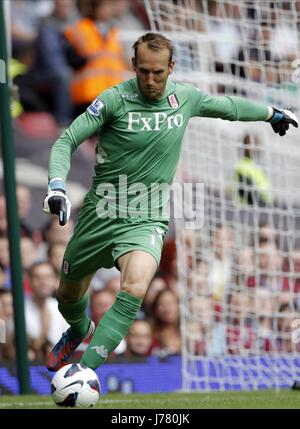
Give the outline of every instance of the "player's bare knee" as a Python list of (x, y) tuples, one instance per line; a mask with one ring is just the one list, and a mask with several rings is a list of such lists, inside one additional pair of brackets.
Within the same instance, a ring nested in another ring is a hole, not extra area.
[(121, 286), (121, 290), (130, 294), (134, 296), (139, 298), (143, 298), (145, 296), (147, 289), (147, 287), (149, 286), (142, 282), (124, 282)]

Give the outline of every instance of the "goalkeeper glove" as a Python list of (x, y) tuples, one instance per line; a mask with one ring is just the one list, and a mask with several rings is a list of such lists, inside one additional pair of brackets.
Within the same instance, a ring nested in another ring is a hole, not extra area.
[(43, 210), (45, 213), (58, 215), (59, 219), (59, 224), (62, 226), (66, 224), (70, 216), (71, 210), (71, 204), (65, 193), (65, 186), (64, 181), (58, 178), (54, 178), (49, 182), (48, 191), (43, 203)]
[(275, 133), (279, 133), (280, 136), (284, 136), (289, 128), (290, 123), (291, 124), (297, 128), (299, 124), (298, 120), (296, 116), (292, 111), (288, 110), (279, 110), (275, 108), (273, 108), (273, 114), (271, 117), (268, 121), (271, 125)]

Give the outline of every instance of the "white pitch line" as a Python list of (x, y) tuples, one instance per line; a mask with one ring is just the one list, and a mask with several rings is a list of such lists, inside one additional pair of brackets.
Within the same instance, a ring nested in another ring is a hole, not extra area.
[[(29, 402), (23, 403), (25, 402), (20, 402), (12, 403), (14, 402), (6, 403), (1, 403), (0, 401), (0, 408), (11, 407), (15, 407), (19, 406), (21, 407), (28, 406), (55, 405), (54, 402), (45, 401), (45, 402), (39, 401), (41, 402)], [(121, 400), (115, 399), (101, 399), (100, 398), (99, 403), (107, 404), (116, 403), (134, 403), (138, 402), (149, 401), (148, 399), (140, 400), (142, 399), (119, 399)], [(158, 403), (162, 401), (159, 399), (151, 399), (151, 402), (156, 402)]]
[(0, 403), (0, 408), (13, 407), (23, 407), (27, 405), (28, 406), (33, 406), (48, 405), (52, 405), (55, 403), (51, 402), (32, 402), (28, 403), (18, 402), (15, 403), (12, 402), (8, 403)]

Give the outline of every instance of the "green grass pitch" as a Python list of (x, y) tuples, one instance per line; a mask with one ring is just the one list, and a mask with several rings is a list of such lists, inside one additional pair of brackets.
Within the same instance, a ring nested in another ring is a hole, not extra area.
[[(265, 390), (263, 391), (239, 392), (186, 393), (150, 394), (111, 394), (103, 395), (98, 402), (96, 408), (103, 409), (113, 409), (117, 410), (122, 409), (300, 409), (300, 392), (288, 390)], [(0, 396), (0, 413), (2, 409), (41, 409), (58, 408), (53, 403), (50, 396), (24, 395), (20, 396)]]

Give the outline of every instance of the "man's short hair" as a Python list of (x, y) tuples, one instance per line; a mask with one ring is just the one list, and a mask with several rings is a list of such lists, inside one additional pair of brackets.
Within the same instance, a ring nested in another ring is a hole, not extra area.
[(157, 52), (163, 49), (168, 49), (170, 53), (169, 62), (170, 64), (172, 61), (174, 48), (172, 42), (164, 36), (158, 33), (146, 33), (137, 40), (132, 47), (134, 50), (134, 58), (136, 61), (138, 48), (141, 44), (146, 43), (146, 44), (149, 49)]

